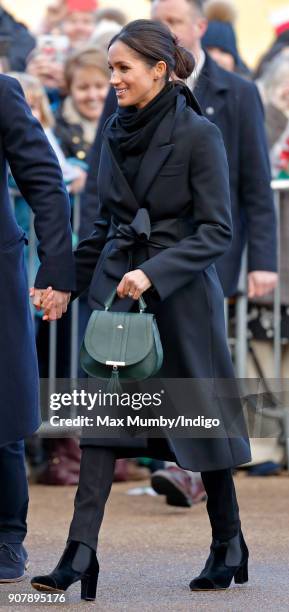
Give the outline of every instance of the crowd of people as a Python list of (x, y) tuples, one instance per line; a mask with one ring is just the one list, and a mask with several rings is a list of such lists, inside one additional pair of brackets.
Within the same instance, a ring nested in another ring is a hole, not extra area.
[[(234, 239), (229, 254), (221, 258), (218, 269), (224, 292), (233, 305), (236, 294), (244, 244), (248, 242), (248, 294), (250, 299), (248, 322), (250, 338), (262, 375), (271, 377), (273, 321), (272, 310), (272, 293), (277, 281), (276, 267), (275, 216), (269, 178), (289, 178), (289, 9), (279, 13), (274, 21), (275, 37), (273, 44), (254, 70), (248, 67), (240, 55), (235, 30), (236, 12), (232, 2), (215, 0), (157, 0), (152, 2), (152, 17), (167, 24), (195, 57), (196, 67), (187, 84), (194, 92), (204, 114), (221, 129), (229, 162)], [(74, 237), (75, 243), (92, 232), (97, 202), (96, 180), (99, 163), (102, 128), (106, 120), (116, 108), (116, 97), (110, 86), (110, 73), (107, 60), (107, 49), (109, 42), (129, 19), (123, 12), (114, 8), (101, 9), (96, 0), (53, 0), (49, 5), (37, 32), (32, 33), (4, 9), (0, 7), (0, 71), (18, 79), (33, 114), (37, 118), (57, 156), (71, 198), (72, 216), (74, 197), (81, 197), (81, 221), (78, 235)], [(189, 506), (205, 498), (205, 492), (199, 478), (173, 465), (166, 466), (158, 461), (119, 459), (114, 478), (121, 480), (147, 477), (152, 472), (152, 484), (158, 492), (166, 495), (168, 503)], [(27, 442), (27, 453), (32, 475), (39, 482), (49, 484), (77, 484), (81, 452), (75, 439), (39, 440), (36, 436)], [(289, 263), (288, 254), (289, 208), (285, 204), (281, 209), (281, 259), (283, 374), (288, 376), (289, 340)], [(69, 376), (69, 336), (70, 322), (69, 313), (58, 325), (57, 377)], [(39, 318), (36, 328), (40, 374), (44, 377), (48, 374), (48, 326)], [(17, 221), (29, 236), (30, 226), (30, 213), (11, 173), (9, 179), (14, 198)], [(282, 449), (278, 446), (267, 458), (268, 472), (279, 470), (283, 460)], [(79, 326), (83, 330), (90, 312), (85, 297), (80, 299)], [(197, 11), (193, 27), (187, 10), (192, 4)], [(265, 134), (266, 128), (271, 165), (270, 171)], [(288, 200), (289, 196), (283, 193), (282, 200)], [(252, 369), (252, 376), (261, 373)], [(35, 255), (35, 270), (39, 264)]]

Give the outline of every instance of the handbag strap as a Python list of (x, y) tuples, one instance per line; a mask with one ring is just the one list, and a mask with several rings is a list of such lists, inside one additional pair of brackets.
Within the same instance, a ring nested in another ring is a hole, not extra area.
[[(111, 307), (116, 297), (116, 290), (115, 288), (107, 299), (104, 304), (105, 308), (106, 311), (110, 310)], [(147, 305), (143, 297), (141, 295), (138, 301), (139, 307), (139, 312), (142, 313), (146, 310), (147, 306)]]

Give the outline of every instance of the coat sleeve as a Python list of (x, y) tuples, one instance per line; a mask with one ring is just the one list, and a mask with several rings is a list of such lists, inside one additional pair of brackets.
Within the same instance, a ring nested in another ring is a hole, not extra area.
[(213, 263), (226, 251), (232, 239), (228, 165), (222, 137), (218, 128), (203, 118), (199, 123), (198, 131), (194, 132), (192, 143), (192, 153), (190, 165), (190, 181), (192, 196), (192, 215), (195, 231), (189, 236), (181, 240), (176, 246), (165, 249), (138, 267), (150, 278), (162, 301), (173, 293), (192, 281), (195, 274), (201, 272)]
[(20, 191), (32, 209), (35, 215), (35, 231), (39, 241), (38, 252), (41, 264), (36, 277), (35, 286), (39, 288), (44, 288), (51, 285), (58, 290), (68, 291), (74, 288), (74, 266), (71, 241), (70, 210), (70, 202), (62, 178), (62, 174), (55, 155), (39, 123), (33, 116), (25, 100), (20, 86), (16, 80), (5, 77), (1, 84), (1, 99), (0, 129), (4, 148), (4, 152), (14, 178)]
[(268, 154), (268, 146), (266, 138), (262, 103), (257, 89), (254, 84), (245, 82), (240, 101), (240, 140), (239, 200), (246, 218), (248, 246), (248, 271), (277, 271), (277, 246), (275, 213), (272, 193), (270, 185), (271, 175), (270, 164)]
[(81, 217), (79, 235), (81, 240), (90, 235), (93, 230), (94, 222), (95, 221), (98, 208), (98, 194), (97, 181), (102, 141), (102, 134), (105, 123), (110, 116), (115, 113), (117, 106), (117, 100), (114, 90), (111, 88), (108, 94), (98, 127), (95, 140), (89, 156), (89, 169), (85, 189), (81, 199)]

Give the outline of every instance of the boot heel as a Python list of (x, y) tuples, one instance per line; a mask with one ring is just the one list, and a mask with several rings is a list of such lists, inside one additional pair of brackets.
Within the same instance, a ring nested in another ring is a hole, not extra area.
[(248, 581), (248, 563), (246, 560), (245, 564), (244, 564), (238, 568), (234, 576), (234, 580), (236, 584), (242, 584)]
[(81, 599), (84, 600), (90, 601), (94, 601), (96, 597), (97, 584), (98, 580), (98, 573), (93, 573), (95, 574), (84, 576), (81, 580)]

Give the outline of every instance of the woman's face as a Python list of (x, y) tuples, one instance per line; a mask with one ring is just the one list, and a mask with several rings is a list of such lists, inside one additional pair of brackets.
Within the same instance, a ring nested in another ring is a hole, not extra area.
[(116, 41), (110, 48), (108, 54), (108, 61), (111, 74), (110, 83), (114, 87), (118, 101), (120, 107), (135, 106), (138, 108), (142, 108), (148, 104), (159, 92), (165, 84), (166, 66), (165, 62), (161, 61), (157, 63), (153, 68), (149, 67), (141, 57), (121, 41)]
[(102, 113), (104, 103), (108, 92), (109, 82), (108, 77), (98, 69), (92, 66), (82, 68), (78, 68), (74, 71), (73, 78), (70, 90), (74, 105), (79, 113), (85, 118), (91, 121), (97, 121)]
[(92, 35), (94, 31), (95, 27), (95, 21), (94, 14), (89, 12), (81, 11), (74, 11), (76, 12), (69, 13), (64, 21), (63, 26), (63, 33), (69, 38), (70, 44), (72, 48), (77, 48), (84, 44), (88, 42)]

